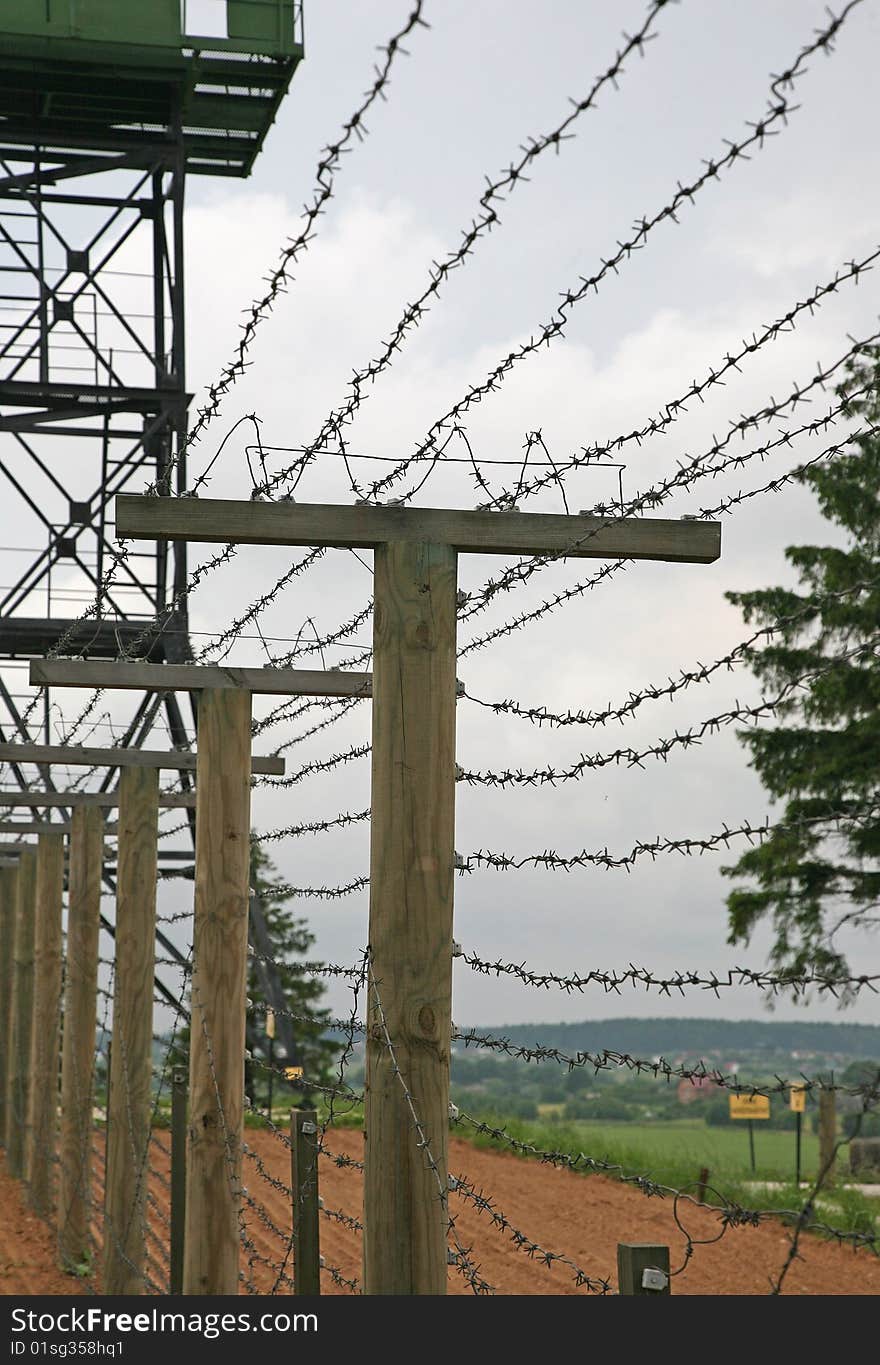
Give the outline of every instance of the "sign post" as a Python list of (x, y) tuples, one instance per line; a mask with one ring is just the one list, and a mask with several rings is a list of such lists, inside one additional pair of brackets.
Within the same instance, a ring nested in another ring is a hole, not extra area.
[(790, 1108), (796, 1117), (796, 1188), (800, 1188), (801, 1176), (802, 1116), (805, 1109), (806, 1097), (806, 1086), (802, 1084), (792, 1085), (790, 1092)]
[(756, 1165), (753, 1120), (770, 1120), (770, 1101), (768, 1096), (759, 1095), (731, 1094), (729, 1098), (729, 1116), (731, 1120), (747, 1119), (748, 1125), (751, 1173), (756, 1173)]

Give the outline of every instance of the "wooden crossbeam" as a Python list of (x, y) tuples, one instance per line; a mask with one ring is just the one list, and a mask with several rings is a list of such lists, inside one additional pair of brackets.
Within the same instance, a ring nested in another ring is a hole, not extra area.
[(394, 542), (421, 542), (447, 545), (460, 552), (520, 555), (552, 553), (579, 558), (626, 558), (698, 563), (712, 562), (720, 557), (721, 529), (718, 522), (645, 518), (610, 520), (595, 516), (356, 505), (245, 502), (228, 500), (117, 495), (116, 526), (119, 537), (136, 539), (359, 548), (367, 549)]
[[(33, 821), (0, 821), (0, 834), (22, 835), (27, 834), (56, 833), (71, 834), (71, 822), (65, 821), (31, 820)], [(105, 823), (103, 831), (107, 834), (114, 834), (118, 831), (115, 823)]]
[[(118, 807), (119, 801), (119, 792), (94, 793), (90, 792), (36, 792), (0, 791), (0, 809), (8, 807), (47, 808), (74, 808), (78, 806), (108, 808)], [(196, 805), (196, 793), (174, 793), (160, 797), (159, 803), (160, 809), (194, 809)]]
[[(0, 854), (7, 857), (17, 857), (29, 850), (36, 850), (38, 846), (38, 841), (12, 841), (7, 843), (0, 842)], [(104, 859), (116, 857), (116, 848), (105, 844), (104, 851)], [(40, 832), (42, 834), (61, 834), (61, 827), (50, 826)], [(188, 855), (191, 862), (193, 855)]]
[(54, 659), (32, 659), (30, 663), (30, 684), (36, 686), (88, 688), (94, 687), (146, 691), (246, 690), (256, 694), (294, 696), (370, 696), (372, 681), (369, 673), (263, 668), (218, 667), (207, 665), (170, 664), (152, 664), (139, 662)]
[[(181, 771), (195, 771), (198, 756), (195, 752), (147, 750), (128, 748), (94, 748), (17, 743), (0, 743), (0, 761), (37, 764), (54, 763), (70, 766), (101, 766), (111, 768), (148, 767)], [(273, 756), (251, 758), (251, 770), (253, 774), (281, 776), (285, 771), (285, 759)]]

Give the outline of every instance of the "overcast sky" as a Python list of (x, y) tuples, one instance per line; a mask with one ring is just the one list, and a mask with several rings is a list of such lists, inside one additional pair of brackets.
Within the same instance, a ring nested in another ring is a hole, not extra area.
[[(242, 414), (258, 413), (266, 446), (295, 447), (313, 439), (328, 411), (344, 400), (351, 371), (367, 363), (477, 213), (482, 188), (584, 96), (647, 11), (641, 3), (429, 3), (387, 93), (366, 119), (370, 136), (344, 159), (333, 198), (287, 292), (258, 333), (249, 368), (196, 450), (191, 469), (200, 472)], [(742, 342), (879, 243), (875, 90), (880, 4), (866, 0), (845, 23), (833, 57), (815, 56), (798, 85), (788, 126), (704, 189), (573, 310), (565, 336), (521, 363), (464, 420), (477, 459), (517, 459), (526, 433), (539, 427), (554, 459), (643, 425)], [(661, 13), (654, 40), (572, 130), (577, 136), (541, 157), (501, 210), (501, 222), (449, 282), (348, 429), (352, 451), (395, 458), (411, 452), (438, 417), (552, 315), (562, 293), (596, 271), (640, 218), (652, 216), (766, 111), (771, 76), (789, 66), (828, 16), (814, 0), (745, 0), (725, 5), (684, 1)], [(598, 708), (726, 653), (750, 632), (724, 592), (792, 581), (784, 547), (830, 535), (806, 492), (790, 488), (750, 500), (723, 521), (721, 561), (711, 566), (642, 563), (460, 662), (459, 675), (472, 695), (562, 711)], [(312, 196), (316, 163), (371, 81), (376, 49), (403, 23), (407, 0), (337, 3), (307, 4), (307, 53), (249, 181), (190, 179), (187, 190), (188, 386), (197, 393), (231, 356), (240, 318)], [(456, 880), (456, 939), (481, 956), (564, 972), (644, 966), (657, 973), (764, 965), (769, 938), (759, 933), (749, 947), (727, 948), (724, 863), (736, 860), (741, 840), (725, 856), (642, 858), (634, 871), (477, 871)], [(774, 813), (730, 726), (698, 747), (634, 768), (606, 767), (552, 788), (458, 788), (456, 849), (463, 855), (485, 848), (515, 854), (607, 849), (617, 855), (656, 837), (699, 837)], [(707, 448), (731, 421), (785, 395), (878, 328), (876, 273), (841, 289), (650, 441), (624, 447), (623, 494), (630, 498)], [(555, 730), (458, 702), (458, 762), (470, 769), (568, 767), (582, 754), (653, 743), (760, 693), (741, 667), (662, 702), (646, 703), (626, 725)], [(751, 987), (666, 1001), (654, 993), (563, 995), (492, 981), (455, 966), (455, 1022), (492, 1024), (641, 1013), (757, 1017), (763, 997)], [(362, 608), (371, 589), (369, 568), (341, 550), (295, 581), (260, 619), (270, 649), (281, 654), (308, 619), (325, 635)], [(261, 831), (369, 805), (369, 759), (360, 759), (281, 792), (256, 789), (252, 819)], [(200, 586), (190, 603), (194, 643), (200, 648), (290, 565), (290, 552), (250, 548)], [(297, 886), (338, 886), (368, 871), (368, 826), (273, 844), (279, 874)], [(740, 489), (756, 488), (839, 438), (840, 426), (671, 498), (654, 515), (690, 515)], [(351, 963), (367, 940), (367, 892), (339, 900), (301, 900), (324, 959)], [(460, 644), (586, 577), (599, 565), (573, 561), (544, 570), (460, 629)], [(369, 707), (364, 704), (339, 723), (287, 749), (288, 772), (369, 738)], [(451, 464), (432, 475), (416, 502), (472, 508), (481, 497), (465, 464)], [(251, 486), (241, 431), (228, 442), (212, 473), (211, 496), (248, 498)], [(339, 459), (316, 461), (296, 491), (299, 501), (352, 501)], [(617, 471), (586, 470), (567, 478), (568, 505), (576, 511), (615, 494)], [(469, 557), (460, 564), (461, 585), (472, 592), (507, 561)], [(267, 730), (255, 747), (268, 752), (323, 717), (314, 711), (304, 721)], [(880, 972), (877, 940), (851, 939), (853, 966)], [(238, 664), (267, 662), (252, 626), (229, 657)], [(878, 1023), (880, 1004), (868, 994), (844, 1017)], [(563, 511), (558, 488), (526, 501), (525, 510)], [(163, 909), (185, 908), (189, 883), (162, 888)], [(762, 446), (787, 424), (763, 423), (741, 448)], [(839, 1017), (832, 1003), (811, 1002), (810, 1019)], [(6, 540), (18, 533), (9, 503), (0, 510)], [(516, 472), (485, 466), (493, 491)], [(386, 466), (358, 462), (359, 477), (376, 477)], [(809, 416), (834, 404), (832, 393), (817, 395)], [(369, 644), (368, 621), (348, 643)], [(777, 1018), (798, 1016), (795, 1006), (778, 1003)], [(328, 665), (357, 652), (328, 650)], [(192, 547), (193, 564), (211, 551)]]

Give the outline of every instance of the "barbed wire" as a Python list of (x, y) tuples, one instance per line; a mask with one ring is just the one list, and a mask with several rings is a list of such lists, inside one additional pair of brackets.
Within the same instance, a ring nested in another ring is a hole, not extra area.
[[(853, 812), (829, 805), (828, 810), (820, 814), (772, 823), (768, 817), (758, 824), (747, 820), (736, 826), (723, 825), (721, 830), (704, 837), (658, 837), (653, 840), (637, 841), (628, 853), (614, 854), (607, 849), (595, 851), (583, 850), (571, 855), (562, 855), (550, 850), (518, 857), (507, 853), (481, 849), (462, 856), (456, 869), (464, 875), (479, 867), (502, 871), (532, 866), (553, 870), (570, 870), (576, 867), (597, 866), (607, 870), (623, 868), (629, 871), (641, 857), (650, 856), (653, 861), (661, 854), (672, 853), (689, 856), (730, 848), (731, 839), (744, 838), (750, 843), (759, 842), (778, 834), (854, 820)], [(287, 884), (277, 885), (276, 892), (286, 898), (341, 899), (364, 889), (371, 883), (366, 873), (340, 886), (298, 887)], [(550, 777), (523, 776), (534, 786), (582, 774), (571, 771), (563, 774), (555, 773)], [(866, 809), (859, 805), (857, 823), (875, 818), (875, 805)], [(470, 781), (472, 776), (463, 769), (458, 780)], [(488, 781), (486, 785), (506, 786), (508, 781)]]
[[(829, 11), (829, 24), (822, 30), (817, 30), (815, 39), (803, 47), (791, 65), (771, 80), (769, 102), (763, 115), (745, 123), (750, 132), (739, 140), (723, 139), (728, 151), (701, 164), (706, 168), (688, 184), (677, 183), (676, 191), (668, 203), (652, 215), (637, 220), (632, 235), (623, 242), (618, 241), (616, 249), (593, 275), (580, 277), (580, 283), (565, 290), (555, 315), (534, 334), (500, 361), (483, 380), (476, 384), (434, 424), (415, 452), (402, 461), (388, 474), (370, 484), (364, 496), (373, 500), (399, 480), (414, 463), (429, 461), (429, 475), (438, 458), (432, 447), (439, 432), (460, 419), (469, 408), (497, 389), (518, 363), (527, 357), (536, 354), (564, 332), (569, 312), (592, 292), (597, 294), (599, 284), (644, 245), (653, 229), (666, 220), (677, 222), (676, 214), (686, 204), (693, 204), (696, 194), (737, 161), (750, 159), (747, 154), (750, 149), (762, 149), (767, 139), (777, 133), (776, 123), (787, 126), (788, 117), (800, 107), (791, 104), (787, 95), (805, 73), (807, 60), (818, 51), (831, 52), (835, 38), (851, 12), (862, 0), (851, 0), (836, 17)], [(408, 501), (425, 482), (426, 475), (418, 485), (403, 494), (403, 502)]]
[(366, 744), (355, 746), (324, 759), (313, 760), (303, 765), (297, 770), (283, 778), (254, 778), (252, 783), (253, 787), (280, 787), (287, 788), (297, 785), (306, 778), (320, 772), (326, 772), (336, 767), (364, 757), (371, 752), (371, 746)]
[[(177, 451), (170, 454), (163, 467), (162, 492), (170, 492), (170, 473), (219, 412), (222, 399), (247, 367), (247, 353), (260, 324), (270, 312), (279, 294), (286, 291), (290, 270), (314, 238), (317, 220), (333, 193), (336, 172), (353, 139), (363, 140), (367, 133), (363, 118), (373, 103), (380, 98), (384, 100), (392, 66), (398, 54), (407, 55), (402, 41), (417, 27), (430, 27), (422, 17), (423, 0), (416, 0), (404, 25), (381, 50), (386, 58), (381, 67), (375, 66), (375, 79), (360, 105), (343, 126), (342, 134), (324, 149), (316, 173), (317, 188), (311, 205), (304, 209), (302, 230), (282, 251), (280, 262), (268, 278), (268, 289), (261, 299), (254, 301), (232, 359), (224, 368), (218, 380), (208, 387), (208, 401)], [(110, 551), (108, 568), (103, 575), (93, 604), (62, 633), (46, 657), (54, 657), (63, 653), (72, 645), (82, 625), (94, 616), (99, 617), (105, 600), (110, 602), (109, 590), (118, 569), (128, 559), (125, 548)], [(153, 635), (160, 634), (207, 573), (233, 557), (235, 547), (227, 546), (210, 564), (201, 566), (190, 576), (184, 589), (175, 595), (162, 620), (142, 633), (133, 647), (143, 644)], [(100, 693), (99, 689), (74, 722), (73, 733), (87, 720)], [(192, 496), (207, 479), (213, 460), (188, 492)], [(259, 439), (258, 421), (255, 414), (244, 419), (254, 422)], [(154, 483), (148, 491), (159, 492), (159, 484)]]
[[(335, 141), (323, 148), (316, 172), (316, 186), (311, 204), (304, 208), (300, 232), (282, 248), (279, 261), (267, 279), (268, 288), (263, 296), (251, 305), (232, 359), (223, 369), (219, 378), (208, 387), (208, 403), (200, 410), (198, 419), (177, 453), (167, 464), (166, 469), (170, 470), (201, 435), (219, 411), (223, 397), (247, 369), (247, 353), (259, 328), (292, 278), (290, 272), (314, 239), (319, 219), (333, 195), (336, 174), (340, 167), (343, 155), (349, 152), (355, 140), (362, 142), (368, 134), (364, 119), (372, 105), (379, 99), (384, 100), (394, 62), (399, 55), (409, 55), (402, 43), (418, 27), (429, 29), (430, 25), (422, 18), (423, 0), (415, 0), (406, 22), (379, 51), (384, 54), (383, 64), (374, 66), (375, 79), (359, 106), (343, 125), (342, 132)], [(194, 493), (207, 481), (210, 464), (193, 486)]]
[[(757, 457), (762, 462), (771, 451), (791, 445), (797, 436), (815, 434), (826, 429), (840, 417), (850, 417), (854, 400), (871, 391), (867, 383), (846, 394), (824, 414), (792, 430), (785, 430), (777, 437), (761, 446), (729, 455), (719, 464), (711, 464), (718, 441), (709, 451), (680, 463), (677, 472), (646, 490), (616, 509), (601, 506), (593, 510), (602, 521), (561, 549), (524, 558), (508, 566), (472, 595), (461, 616), (466, 620), (487, 608), (498, 594), (523, 585), (537, 573), (583, 547), (602, 532), (636, 516), (646, 508), (655, 508), (674, 492), (707, 477), (716, 477), (731, 467), (741, 467)], [(504, 623), (465, 646), (459, 657), (504, 635), (592, 588), (612, 574), (620, 572), (635, 561), (624, 558), (605, 566), (583, 583), (575, 585), (514, 621)], [(843, 439), (760, 489), (724, 499), (715, 509), (701, 509), (693, 519), (709, 519), (762, 492), (773, 491), (798, 478), (813, 464), (836, 456), (859, 438), (872, 434), (877, 426), (867, 426), (851, 432)]]
[[(857, 285), (864, 274), (869, 272), (880, 255), (879, 246), (858, 262), (853, 259), (838, 269), (832, 279), (815, 287), (805, 300), (796, 303), (778, 319), (742, 342), (739, 351), (726, 354), (720, 365), (711, 367), (703, 379), (694, 381), (681, 396), (664, 405), (657, 416), (651, 417), (640, 427), (605, 441), (582, 447), (580, 453), (554, 460), (552, 475), (540, 475), (518, 482), (515, 502), (506, 489), (488, 503), (480, 505), (484, 509), (519, 504), (523, 499), (559, 482), (569, 470), (594, 466), (604, 458), (620, 451), (632, 440), (638, 445), (651, 436), (665, 433), (692, 401), (722, 382), (723, 376), (732, 370), (741, 373), (741, 362), (781, 335), (794, 330), (795, 319), (806, 310), (811, 316), (826, 296), (837, 292), (841, 284), (850, 281)], [(803, 386), (795, 382), (792, 393), (779, 403), (772, 397), (764, 407), (749, 415), (741, 414), (737, 420), (729, 422), (729, 431), (719, 444), (721, 450), (737, 435), (743, 440), (750, 430), (804, 401), (808, 392), (815, 387), (823, 388), (834, 373), (876, 340), (876, 335), (854, 344), (840, 359), (824, 369), (819, 365), (816, 375)], [(539, 431), (528, 434), (545, 445)]]
[[(773, 89), (776, 90), (777, 85), (790, 87), (795, 76), (801, 73), (799, 69), (809, 51), (814, 51), (821, 47), (827, 49), (830, 42), (849, 12), (853, 4), (847, 6), (839, 18), (832, 18), (832, 22), (829, 28), (819, 35), (816, 42), (802, 52), (792, 68), (774, 81)], [(734, 144), (728, 153), (728, 158), (735, 152), (737, 156), (742, 154), (745, 144), (740, 145)], [(717, 173), (717, 166), (713, 163), (709, 163), (708, 173), (711, 168), (713, 178)], [(763, 126), (761, 137), (767, 132), (767, 123), (772, 121), (772, 113)], [(784, 106), (786, 102), (783, 95), (782, 100)], [(858, 0), (852, 1), (858, 4)]]
[(800, 481), (806, 471), (843, 453), (855, 442), (864, 441), (876, 436), (880, 430), (880, 422), (865, 425), (853, 431), (844, 441), (831, 444), (822, 451), (792, 469), (756, 488), (740, 492), (725, 499), (714, 508), (700, 509), (696, 519), (712, 518), (723, 513), (728, 513), (735, 507), (752, 498), (769, 493), (776, 493), (790, 483)]
[(820, 992), (835, 995), (840, 988), (857, 993), (864, 988), (878, 994), (879, 974), (870, 974), (833, 976), (814, 971), (805, 973), (759, 970), (736, 966), (721, 974), (713, 972), (704, 974), (690, 969), (660, 976), (645, 968), (629, 964), (623, 969), (609, 971), (594, 969), (584, 973), (559, 974), (551, 971), (535, 971), (520, 963), (484, 959), (469, 951), (462, 951), (456, 956), (474, 971), (483, 975), (510, 976), (531, 987), (542, 989), (556, 988), (568, 994), (583, 992), (588, 986), (599, 985), (608, 993), (620, 994), (622, 986), (653, 988), (670, 998), (676, 993), (683, 997), (689, 987), (717, 995), (722, 989), (750, 985), (774, 994), (790, 991), (804, 995), (810, 987), (816, 986)]
[(310, 834), (316, 834), (370, 820), (370, 808), (357, 812), (344, 812), (330, 819), (310, 822), (304, 824), (282, 827), (272, 830), (260, 832), (253, 841), (261, 844), (289, 838), (295, 838)]
[[(794, 63), (771, 83), (771, 102), (764, 118), (748, 125), (752, 133), (740, 143), (727, 141), (728, 151), (720, 159), (708, 161), (704, 172), (689, 186), (679, 185), (674, 199), (650, 219), (641, 219), (633, 238), (622, 244), (596, 275), (583, 279), (579, 289), (566, 291), (556, 318), (545, 326), (537, 339), (533, 337), (516, 352), (512, 352), (481, 385), (473, 386), (464, 399), (434, 424), (425, 442), (393, 472), (371, 485), (367, 496), (372, 499), (401, 476), (401, 472), (419, 458), (429, 458), (435, 463), (439, 456), (436, 448), (437, 434), (452, 421), (456, 421), (470, 405), (499, 384), (518, 359), (539, 349), (562, 331), (570, 307), (597, 287), (600, 280), (640, 246), (653, 226), (668, 217), (675, 220), (675, 213), (685, 200), (692, 202), (695, 193), (735, 160), (746, 158), (746, 149), (754, 145), (763, 146), (765, 138), (777, 131), (772, 125), (780, 120), (784, 123), (796, 107), (789, 104), (785, 93), (804, 72), (804, 62), (817, 50), (830, 51), (835, 37), (851, 11), (862, 0), (850, 0), (839, 16), (831, 15), (829, 25), (818, 33), (814, 41), (802, 49)], [(311, 565), (325, 553), (323, 548), (314, 551), (285, 575), (254, 608), (257, 615), (292, 575)], [(201, 576), (230, 559), (234, 547), (229, 546), (196, 571)], [(277, 481), (286, 477), (282, 471), (272, 478)], [(406, 502), (418, 489), (414, 489), (402, 499)], [(238, 623), (254, 618), (248, 612)]]
[(474, 1029), (463, 1030), (453, 1029), (453, 1041), (532, 1064), (551, 1062), (566, 1067), (570, 1073), (575, 1070), (592, 1068), (594, 1073), (612, 1069), (625, 1069), (638, 1075), (649, 1074), (656, 1079), (707, 1082), (736, 1095), (759, 1096), (783, 1095), (795, 1084), (808, 1093), (815, 1091), (834, 1092), (857, 1097), (875, 1094), (876, 1083), (847, 1085), (799, 1074), (796, 1079), (776, 1077), (773, 1083), (743, 1082), (736, 1076), (732, 1079), (716, 1068), (708, 1067), (702, 1059), (696, 1065), (671, 1064), (662, 1057), (653, 1059), (637, 1058), (628, 1053), (605, 1048), (597, 1052), (585, 1049), (570, 1054), (557, 1047), (538, 1043), (532, 1047), (512, 1043), (509, 1039), (478, 1032)]
[[(429, 272), (429, 282), (418, 297), (407, 305), (378, 357), (352, 375), (348, 397), (325, 418), (318, 436), (305, 448), (299, 460), (265, 479), (255, 490), (257, 496), (267, 496), (282, 484), (290, 483), (293, 471), (297, 471), (291, 487), (295, 491), (305, 469), (321, 448), (335, 438), (344, 458), (347, 454), (342, 433), (365, 400), (365, 387), (374, 384), (401, 349), (408, 334), (417, 327), (428, 310), (429, 301), (438, 296), (441, 288), (453, 271), (464, 267), (479, 241), (501, 222), (494, 204), (505, 201), (527, 179), (526, 172), (542, 154), (551, 149), (558, 154), (564, 142), (575, 135), (570, 131), (584, 113), (594, 108), (599, 95), (608, 84), (615, 87), (628, 58), (635, 52), (643, 56), (646, 44), (656, 37), (651, 30), (668, 0), (651, 0), (646, 18), (633, 36), (624, 33), (625, 44), (595, 80), (588, 94), (578, 101), (569, 100), (570, 110), (551, 132), (536, 138), (531, 136), (519, 149), (520, 155), (494, 180), (486, 177), (486, 187), (479, 198), (479, 213), (462, 232), (458, 247), (450, 251), (443, 263), (433, 262)], [(353, 492), (358, 497), (362, 492), (345, 459)]]
[(360, 980), (363, 971), (357, 966), (346, 966), (342, 964), (330, 964), (323, 962), (297, 961), (287, 961), (259, 952), (252, 945), (248, 945), (248, 955), (267, 964), (286, 971), (298, 972), (309, 975), (347, 978), (350, 982), (355, 983)]
[[(764, 407), (732, 424), (725, 438), (715, 441), (706, 452), (679, 463), (678, 472), (663, 483), (655, 485), (614, 511), (601, 505), (594, 511), (611, 516), (611, 525), (648, 507), (656, 507), (675, 490), (685, 487), (704, 476), (716, 477), (728, 467), (740, 467), (755, 457), (763, 461), (773, 449), (790, 446), (796, 435), (811, 435), (827, 427), (838, 415), (849, 415), (851, 402), (867, 390), (864, 386), (853, 389), (823, 415), (752, 450), (727, 457), (720, 465), (712, 463), (738, 433), (743, 439), (747, 430), (806, 401), (812, 388), (823, 388), (829, 379), (855, 356), (864, 353), (880, 338), (880, 333), (858, 340), (834, 362), (818, 369), (815, 375), (803, 385), (796, 382), (791, 393), (780, 402), (772, 399)], [(538, 607), (467, 643), (459, 652), (460, 658), (519, 628), (629, 566), (629, 561), (614, 561), (582, 583), (566, 589)], [(458, 614), (463, 621), (485, 609), (500, 591), (508, 591), (560, 557), (556, 555), (534, 556), (506, 569), (497, 579), (490, 579), (477, 594), (464, 594)], [(286, 667), (293, 659), (339, 641), (341, 636), (357, 628), (371, 611), (370, 602), (334, 633), (305, 643), (281, 661)], [(880, 248), (863, 262), (851, 264), (848, 276), (857, 280), (880, 252)], [(833, 292), (836, 282), (819, 287), (816, 293)], [(361, 664), (371, 656), (367, 650), (356, 661)], [(335, 723), (335, 717), (321, 723), (316, 729)], [(842, 446), (830, 447), (830, 454), (838, 453)], [(599, 528), (584, 539), (584, 543), (598, 533)]]
[(299, 887), (288, 884), (284, 884), (277, 887), (277, 893), (287, 899), (305, 899), (328, 900), (345, 898), (369, 886), (369, 877), (365, 875), (354, 879), (349, 883), (338, 886)]
[(880, 633), (828, 658), (822, 666), (815, 666), (786, 681), (774, 696), (762, 698), (751, 707), (737, 703), (732, 707), (669, 737), (636, 749), (631, 746), (623, 746), (610, 752), (590, 755), (581, 754), (576, 763), (561, 772), (549, 767), (528, 772), (507, 770), (499, 773), (474, 771), (459, 769), (457, 779), (471, 785), (501, 786), (520, 785), (530, 786), (577, 779), (586, 771), (624, 764), (628, 767), (642, 767), (646, 758), (659, 758), (665, 762), (676, 748), (688, 749), (698, 745), (705, 736), (719, 733), (724, 727), (739, 722), (752, 722), (778, 711), (790, 703), (793, 694), (820, 678), (833, 674), (844, 665), (866, 657), (875, 658), (880, 644)]
[(850, 586), (831, 592), (820, 593), (806, 601), (798, 610), (780, 616), (773, 623), (763, 626), (711, 664), (705, 665), (699, 662), (662, 685), (652, 685), (630, 692), (626, 702), (594, 711), (554, 713), (544, 706), (524, 707), (511, 699), (490, 701), (473, 695), (465, 687), (462, 696), (481, 707), (527, 720), (539, 726), (545, 723), (559, 727), (582, 725), (593, 728), (615, 720), (621, 723), (636, 712), (644, 702), (670, 698), (696, 683), (706, 682), (720, 670), (732, 671), (735, 665), (751, 661), (758, 641), (766, 641), (795, 625), (822, 615), (827, 607), (880, 586), (880, 578), (856, 579)]
[[(514, 1137), (504, 1129), (476, 1118), (454, 1106), (453, 1123), (466, 1123), (471, 1130), (513, 1150), (522, 1156), (538, 1159), (541, 1163), (576, 1171), (608, 1174), (624, 1184), (632, 1186), (648, 1197), (676, 1197), (717, 1213), (724, 1222), (725, 1229), (741, 1226), (757, 1226), (765, 1220), (797, 1220), (802, 1210), (770, 1209), (750, 1209), (730, 1199), (725, 1199), (722, 1206), (704, 1205), (685, 1190), (663, 1184), (647, 1174), (628, 1172), (621, 1164), (590, 1156), (583, 1152), (571, 1153), (558, 1150), (546, 1150)], [(880, 1236), (855, 1230), (839, 1229), (811, 1217), (804, 1230), (814, 1230), (841, 1243), (849, 1243), (855, 1248), (880, 1246)]]
[(462, 1174), (450, 1179), (450, 1188), (477, 1209), (478, 1213), (488, 1215), (493, 1226), (503, 1233), (509, 1233), (512, 1244), (532, 1260), (537, 1259), (549, 1269), (555, 1264), (564, 1265), (573, 1272), (576, 1286), (593, 1293), (604, 1294), (611, 1292), (610, 1282), (606, 1279), (595, 1279), (589, 1275), (569, 1256), (548, 1250), (519, 1230), (500, 1209), (495, 1201), (488, 1197)]

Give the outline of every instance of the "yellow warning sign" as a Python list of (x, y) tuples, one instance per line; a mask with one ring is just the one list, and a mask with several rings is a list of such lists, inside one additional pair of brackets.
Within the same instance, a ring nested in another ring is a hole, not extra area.
[(302, 1066), (287, 1066), (284, 1070), (286, 1079), (293, 1081), (301, 1079), (304, 1073)]
[(768, 1120), (770, 1116), (770, 1102), (769, 1097), (760, 1095), (738, 1095), (730, 1094), (729, 1099), (729, 1117), (733, 1119)]
[(792, 1086), (790, 1090), (790, 1111), (797, 1113), (801, 1113), (805, 1111), (807, 1089), (806, 1085), (798, 1084)]

